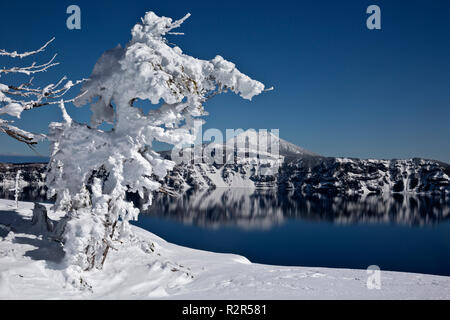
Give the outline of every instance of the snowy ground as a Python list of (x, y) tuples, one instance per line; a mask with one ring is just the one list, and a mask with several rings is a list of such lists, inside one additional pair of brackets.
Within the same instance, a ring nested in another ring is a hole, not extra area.
[[(190, 249), (171, 244), (151, 233), (133, 226), (136, 237), (135, 241), (123, 245), (120, 250), (110, 252), (104, 270), (87, 273), (84, 277), (93, 290), (81, 291), (66, 284), (64, 273), (59, 265), (64, 253), (57, 244), (42, 237), (39, 230), (31, 227), (32, 203), (21, 202), (18, 210), (14, 210), (14, 201), (0, 200), (0, 299), (152, 299), (156, 298), (183, 299), (450, 299), (450, 277), (446, 277), (381, 271), (381, 290), (369, 290), (366, 286), (367, 274), (365, 270), (270, 266), (250, 263), (246, 258), (236, 255), (220, 254)], [(50, 213), (51, 219), (59, 219)]]

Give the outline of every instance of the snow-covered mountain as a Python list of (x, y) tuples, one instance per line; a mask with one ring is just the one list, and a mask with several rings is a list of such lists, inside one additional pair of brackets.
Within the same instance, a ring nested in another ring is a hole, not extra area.
[(278, 139), (279, 147), (279, 154), (285, 157), (319, 157), (320, 155), (318, 154), (298, 146), (285, 140), (275, 136), (272, 134), (269, 135), (274, 139)]
[(246, 146), (247, 148), (256, 152), (258, 149), (258, 147), (264, 147), (266, 142), (268, 152), (275, 152), (275, 150), (271, 150), (271, 145), (278, 145), (279, 153), (281, 156), (286, 157), (294, 156), (295, 157), (313, 157), (320, 156), (319, 154), (309, 151), (285, 140), (280, 138), (271, 132), (264, 131), (260, 131), (256, 134), (252, 134), (251, 130), (247, 130), (242, 133), (238, 134), (234, 139), (237, 141), (246, 141)]
[[(417, 158), (405, 160), (364, 160), (352, 158), (344, 158), (324, 157), (290, 143), (269, 133), (269, 139), (275, 139), (279, 144), (279, 155), (268, 156), (269, 161), (264, 161), (256, 156), (257, 144), (250, 139), (246, 145), (245, 155), (238, 158), (238, 148), (235, 147), (235, 161), (223, 165), (215, 163), (211, 165), (203, 163), (193, 163), (178, 165), (173, 170), (164, 180), (164, 185), (178, 190), (191, 188), (204, 189), (222, 187), (237, 187), (261, 189), (284, 189), (294, 190), (300, 195), (309, 195), (320, 194), (332, 196), (402, 193), (411, 193), (445, 195), (450, 195), (450, 166), (442, 162)], [(270, 174), (261, 175), (261, 169), (267, 170)]]
[[(193, 154), (192, 161), (175, 166), (174, 170), (162, 182), (167, 186), (178, 190), (192, 188), (200, 189), (217, 188), (272, 188), (276, 187), (278, 173), (283, 163), (292, 161), (293, 159), (316, 158), (322, 157), (315, 153), (297, 146), (269, 132), (259, 132), (259, 134), (253, 134), (248, 130), (221, 144), (205, 144), (201, 146), (201, 151), (195, 151), (188, 147), (184, 151)], [(210, 154), (214, 155), (215, 150), (223, 151), (223, 159), (220, 163), (210, 160)], [(165, 152), (165, 157), (170, 158), (170, 152)]]
[[(414, 158), (406, 160), (364, 160), (352, 158), (342, 158), (324, 157), (304, 149), (268, 133), (264, 141), (271, 141), (279, 144), (279, 154), (274, 154), (269, 146), (267, 154), (257, 153), (257, 141), (245, 131), (245, 150), (240, 150), (236, 143), (228, 163), (222, 164), (215, 162), (210, 164), (199, 161), (207, 152), (211, 152), (211, 145), (203, 145), (199, 156), (190, 162), (178, 164), (161, 182), (165, 188), (181, 192), (191, 189), (202, 190), (221, 188), (235, 188), (289, 190), (300, 196), (322, 195), (331, 196), (363, 196), (371, 194), (389, 194), (394, 193), (417, 194), (430, 194), (440, 196), (450, 196), (450, 165), (438, 161)], [(23, 173), (23, 184), (27, 186), (31, 196), (42, 196), (45, 191), (43, 185), (45, 174), (45, 164), (2, 164), (0, 168), (0, 188), (6, 196), (14, 181), (16, 172), (19, 168)], [(164, 157), (170, 158), (171, 152), (162, 152)], [(227, 148), (225, 144), (217, 147)]]

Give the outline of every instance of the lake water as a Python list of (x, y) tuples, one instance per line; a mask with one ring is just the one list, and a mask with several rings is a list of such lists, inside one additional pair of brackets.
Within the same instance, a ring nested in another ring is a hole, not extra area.
[(245, 255), (251, 262), (278, 265), (353, 268), (366, 268), (370, 265), (377, 265), (384, 270), (425, 273), (450, 276), (450, 203), (441, 199), (398, 195), (386, 198), (376, 197), (355, 200), (333, 199), (304, 199), (287, 192), (257, 191), (242, 189), (218, 189), (204, 192), (188, 192), (179, 197), (158, 196), (149, 210), (141, 215), (135, 224), (154, 233), (170, 242), (193, 248), (217, 252)]

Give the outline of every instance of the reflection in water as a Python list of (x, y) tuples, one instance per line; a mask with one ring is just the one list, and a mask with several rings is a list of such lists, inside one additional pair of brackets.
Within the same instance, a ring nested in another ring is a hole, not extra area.
[[(365, 197), (344, 198), (334, 197), (299, 197), (295, 192), (271, 190), (256, 190), (240, 188), (218, 188), (213, 190), (199, 191), (189, 190), (177, 197), (170, 196), (160, 193), (155, 196), (153, 204), (149, 209), (140, 211), (145, 215), (151, 215), (156, 217), (173, 219), (188, 224), (192, 224), (212, 228), (229, 225), (251, 229), (268, 229), (273, 226), (282, 224), (287, 219), (299, 219), (313, 221), (326, 221), (339, 224), (352, 223), (390, 223), (419, 226), (438, 223), (450, 218), (450, 198), (435, 197), (422, 195), (396, 194), (385, 197), (376, 195)], [(27, 186), (21, 190), (19, 200), (24, 201), (50, 202), (46, 197), (46, 191), (44, 187)], [(14, 191), (0, 188), (0, 198), (14, 199)], [(143, 204), (137, 197), (129, 196), (138, 206)]]
[(283, 192), (273, 190), (227, 189), (218, 188), (218, 189), (199, 192), (189, 191), (176, 198), (160, 194), (155, 197), (153, 204), (147, 211), (142, 211), (143, 214), (152, 215), (158, 217), (174, 219), (184, 223), (214, 228), (226, 225), (232, 225), (244, 228), (260, 228), (265, 229), (281, 224), (287, 219), (298, 219), (318, 221), (325, 221), (342, 224), (347, 223), (391, 223), (422, 226), (428, 224), (435, 224), (450, 218), (450, 199), (445, 199), (435, 197), (397, 194), (388, 197), (374, 196), (350, 199), (336, 198), (309, 198), (299, 197), (295, 193)]

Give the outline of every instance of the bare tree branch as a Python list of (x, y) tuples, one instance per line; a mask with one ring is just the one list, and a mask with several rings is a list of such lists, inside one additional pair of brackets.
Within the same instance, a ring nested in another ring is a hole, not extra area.
[(17, 57), (22, 59), (23, 58), (39, 53), (45, 50), (45, 49), (49, 44), (55, 40), (54, 36), (53, 38), (46, 43), (40, 48), (34, 51), (22, 53), (20, 54), (15, 51), (13, 52), (8, 52), (4, 49), (0, 49), (0, 56), (6, 56), (10, 57), (15, 58)]

